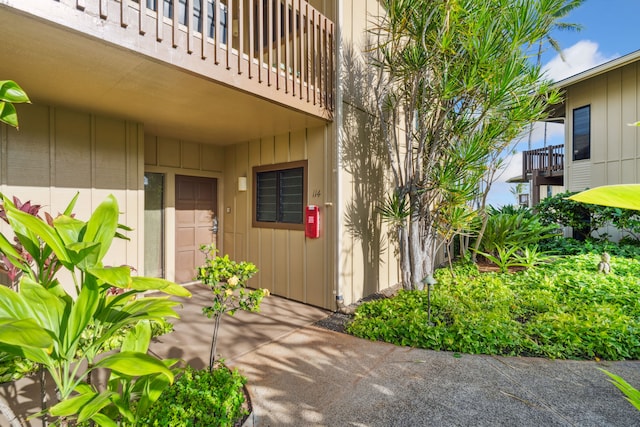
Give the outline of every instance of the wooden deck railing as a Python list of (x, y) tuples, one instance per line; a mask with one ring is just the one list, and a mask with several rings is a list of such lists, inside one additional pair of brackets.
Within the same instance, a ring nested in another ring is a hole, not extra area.
[[(190, 59), (196, 58), (206, 66), (218, 68), (213, 74), (227, 73), (223, 83), (239, 86), (250, 93), (255, 83), (269, 87), (268, 92), (261, 88), (258, 95), (284, 99), (281, 94), (286, 94), (293, 106), (302, 101), (330, 112), (334, 109), (334, 23), (303, 0), (51, 0), (98, 18), (95, 25), (103, 25), (101, 21), (113, 22), (126, 31), (126, 37), (152, 37), (159, 44), (169, 43), (172, 48)], [(244, 89), (242, 79), (252, 82)], [(201, 69), (203, 65), (199, 63), (194, 69)]]
[(523, 178), (531, 175), (534, 171), (538, 171), (546, 176), (554, 176), (561, 175), (564, 169), (564, 145), (555, 145), (547, 147), (523, 152)]

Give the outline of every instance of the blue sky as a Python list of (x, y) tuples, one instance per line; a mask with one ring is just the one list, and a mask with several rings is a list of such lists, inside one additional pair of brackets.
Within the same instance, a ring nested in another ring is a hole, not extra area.
[[(640, 49), (640, 0), (586, 0), (583, 5), (573, 11), (561, 21), (566, 23), (579, 24), (583, 27), (581, 31), (555, 31), (551, 36), (560, 43), (566, 60), (563, 62), (559, 55), (552, 48), (547, 48), (542, 54), (542, 65), (551, 79), (558, 80), (565, 78)], [(493, 187), (489, 196), (488, 203), (496, 206), (515, 203), (515, 199), (509, 190), (515, 185), (504, 182), (509, 178), (521, 174), (521, 154), (517, 153), (509, 162), (506, 169)], [(563, 125), (547, 125), (547, 145), (563, 144)], [(544, 126), (535, 126), (532, 148), (542, 147), (544, 143)], [(526, 137), (515, 146), (518, 152), (527, 149), (528, 143)]]

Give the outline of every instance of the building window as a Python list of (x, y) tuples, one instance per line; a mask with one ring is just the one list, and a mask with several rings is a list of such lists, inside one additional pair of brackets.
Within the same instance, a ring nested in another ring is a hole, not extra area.
[(255, 189), (253, 227), (278, 228), (304, 230), (303, 216), (306, 199), (307, 161), (301, 161), (282, 164), (253, 167), (253, 187)]
[(164, 175), (160, 173), (144, 172), (144, 245), (145, 253), (144, 260), (145, 276), (154, 277), (164, 277), (164, 179)]
[(581, 160), (590, 159), (590, 106), (588, 105), (573, 110), (573, 160)]

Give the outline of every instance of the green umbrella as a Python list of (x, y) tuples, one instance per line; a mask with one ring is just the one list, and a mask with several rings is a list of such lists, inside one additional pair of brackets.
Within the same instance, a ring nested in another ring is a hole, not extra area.
[(634, 210), (640, 210), (640, 184), (625, 184), (623, 185), (611, 185), (598, 187), (584, 191), (569, 197), (570, 200), (591, 204), (615, 207)]

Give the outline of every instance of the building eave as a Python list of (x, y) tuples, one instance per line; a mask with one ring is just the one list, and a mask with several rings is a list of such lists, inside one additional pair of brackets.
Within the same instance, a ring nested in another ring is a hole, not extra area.
[(564, 79), (556, 82), (552, 84), (552, 88), (559, 89), (564, 89), (575, 84), (589, 79), (594, 77), (622, 67), (626, 65), (640, 60), (640, 50), (636, 50), (636, 51), (607, 62)]

